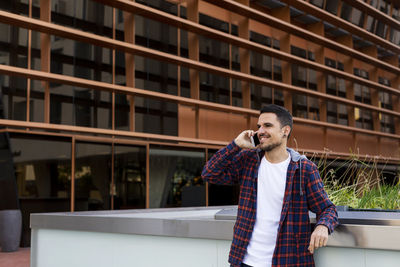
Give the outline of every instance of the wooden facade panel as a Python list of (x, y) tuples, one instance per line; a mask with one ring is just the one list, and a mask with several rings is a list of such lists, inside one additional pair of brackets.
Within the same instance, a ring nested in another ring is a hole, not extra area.
[(291, 135), (291, 139), (289, 145), (296, 149), (303, 149), (305, 148), (313, 150), (324, 150), (324, 137), (323, 128), (303, 125), (295, 124)]
[(381, 138), (380, 145), (380, 152), (381, 156), (386, 157), (391, 157), (400, 158), (400, 142), (392, 139), (385, 138)]
[(353, 136), (351, 132), (332, 130), (334, 129), (328, 129), (327, 131), (326, 144), (326, 148), (332, 151), (339, 153), (349, 153), (354, 152), (353, 140)]
[(196, 137), (196, 112), (194, 108), (189, 106), (179, 105), (178, 108), (178, 133), (179, 137), (197, 138)]
[(236, 138), (239, 133), (247, 129), (247, 120), (245, 116), (215, 111), (201, 109), (199, 112), (199, 138), (202, 139), (225, 141), (229, 142)]
[(356, 137), (356, 152), (360, 154), (373, 155), (379, 155), (379, 148), (378, 137), (361, 134), (357, 134)]

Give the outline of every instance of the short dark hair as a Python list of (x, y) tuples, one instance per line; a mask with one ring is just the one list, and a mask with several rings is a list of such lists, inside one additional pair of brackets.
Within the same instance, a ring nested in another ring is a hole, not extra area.
[(289, 139), (289, 137), (293, 128), (293, 120), (292, 116), (289, 111), (285, 108), (284, 107), (273, 104), (268, 104), (270, 105), (263, 106), (261, 110), (260, 111), (260, 115), (264, 113), (274, 113), (277, 117), (277, 118), (281, 125), (281, 129), (282, 128), (285, 126), (290, 126), (290, 132), (288, 136)]

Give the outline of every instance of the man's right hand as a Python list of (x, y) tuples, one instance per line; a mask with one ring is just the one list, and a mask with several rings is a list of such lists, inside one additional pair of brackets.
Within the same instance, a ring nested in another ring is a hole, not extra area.
[(238, 135), (238, 136), (234, 141), (236, 145), (243, 149), (255, 149), (255, 148), (251, 142), (251, 136), (254, 136), (256, 133), (252, 130), (246, 130), (244, 131)]

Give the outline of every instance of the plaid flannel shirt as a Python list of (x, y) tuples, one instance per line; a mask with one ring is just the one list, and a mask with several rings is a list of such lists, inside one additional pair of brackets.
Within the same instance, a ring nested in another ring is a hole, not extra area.
[[(271, 266), (288, 266), (309, 267), (314, 266), (314, 260), (312, 255), (308, 250), (311, 233), (311, 227), (309, 217), (309, 209), (317, 215), (317, 225), (326, 225), (331, 234), (338, 223), (336, 208), (329, 199), (325, 191), (316, 165), (307, 159), (303, 158), (295, 162), (292, 155), (291, 161), (288, 167), (285, 193), (278, 230), (278, 235)], [(233, 142), (226, 147), (221, 149), (208, 161), (202, 172), (203, 179), (211, 183), (228, 185), (238, 183), (240, 184), (240, 191), (237, 218), (234, 228), (233, 239), (229, 256), (229, 261), (232, 266), (238, 267), (242, 262), (254, 228), (256, 218), (258, 169), (263, 152), (249, 149), (242, 149)], [(301, 160), (301, 169), (299, 164)]]

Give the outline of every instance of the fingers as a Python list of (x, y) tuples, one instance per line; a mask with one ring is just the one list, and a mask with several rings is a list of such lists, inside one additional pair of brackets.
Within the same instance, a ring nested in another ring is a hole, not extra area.
[(319, 225), (314, 231), (311, 236), (310, 240), (310, 244), (308, 248), (308, 249), (312, 255), (313, 254), (315, 250), (321, 247), (323, 247), (327, 245), (328, 237), (328, 231), (326, 227), (322, 225)]
[(252, 147), (254, 150), (254, 147), (251, 142), (251, 137), (255, 134), (253, 130), (246, 130), (242, 132), (241, 132), (237, 138), (236, 137), (235, 142), (239, 147), (243, 148), (247, 148), (251, 149)]

